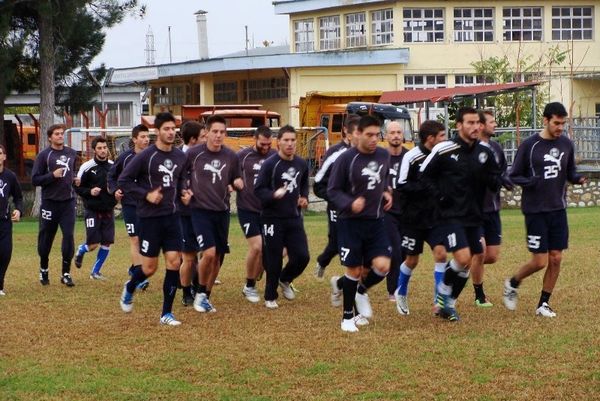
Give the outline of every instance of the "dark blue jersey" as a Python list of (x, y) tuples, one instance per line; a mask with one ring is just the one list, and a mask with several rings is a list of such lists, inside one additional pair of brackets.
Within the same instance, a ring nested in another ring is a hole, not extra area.
[[(122, 172), (130, 161), (134, 158), (136, 154), (133, 149), (130, 149), (122, 153), (121, 153), (112, 166), (109, 172), (107, 179), (108, 188), (110, 193), (114, 193), (118, 189), (124, 190), (118, 186), (118, 180)], [(137, 205), (137, 201), (133, 197), (129, 196), (123, 196), (121, 203), (122, 205), (135, 206)]]
[[(387, 190), (390, 161), (390, 156), (386, 149), (377, 147), (374, 153), (362, 153), (356, 148), (351, 148), (340, 155), (333, 167), (328, 186), (328, 197), (338, 211), (339, 218), (350, 218), (373, 219), (383, 217), (383, 206), (382, 202), (383, 192)], [(352, 203), (359, 197), (363, 197), (365, 201), (365, 207), (360, 213), (354, 214), (351, 209)]]
[(478, 140), (471, 144), (464, 141), (462, 137), (458, 136), (450, 141), (445, 141), (436, 145), (421, 166), (422, 178), (430, 184), (439, 201), (439, 217), (441, 223), (460, 224), (464, 226), (480, 226), (483, 222), (483, 199), (487, 188), (497, 192), (501, 184), (500, 171), (490, 147), (482, 145)]
[(388, 180), (388, 187), (392, 189), (392, 193), (393, 199), (392, 207), (387, 212), (397, 215), (401, 214), (401, 200), (398, 181), (400, 174), (401, 165), (403, 159), (408, 152), (406, 148), (402, 147), (401, 155), (390, 155), (390, 166)]
[(241, 177), (241, 173), (237, 156), (232, 150), (224, 146), (217, 152), (210, 151), (205, 143), (191, 148), (187, 151), (188, 169), (187, 176), (190, 188), (194, 194), (190, 203), (190, 207), (207, 210), (218, 211), (230, 210), (230, 198), (229, 185), (233, 185), (234, 180)]
[(276, 153), (276, 151), (272, 149), (265, 155), (261, 154), (252, 147), (248, 147), (238, 152), (237, 155), (241, 169), (242, 177), (244, 182), (244, 186), (243, 190), (238, 192), (236, 199), (236, 204), (238, 209), (259, 213), (262, 209), (261, 203), (257, 196), (254, 193), (254, 188), (258, 175), (260, 169), (265, 160)]
[(23, 198), (21, 188), (15, 174), (10, 170), (4, 168), (0, 173), (0, 220), (11, 218), (10, 213), (9, 197), (12, 197), (12, 200), (16, 209), (20, 211), (21, 216), (23, 216)]
[[(93, 211), (100, 212), (112, 211), (117, 202), (113, 194), (108, 192), (107, 181), (107, 175), (113, 164), (112, 160), (100, 160), (93, 158), (82, 164), (77, 175), (80, 180), (80, 184), (74, 188), (78, 194), (84, 201), (85, 208)], [(97, 187), (101, 189), (100, 193), (94, 197), (91, 193), (93, 187)]]
[(510, 172), (509, 177), (514, 184), (522, 186), (523, 190), (521, 204), (522, 211), (526, 214), (553, 211), (567, 208), (566, 193), (567, 182), (578, 183), (582, 176), (577, 174), (574, 158), (574, 147), (572, 141), (564, 135), (552, 141), (544, 139), (538, 134), (524, 140), (519, 147)]
[[(160, 150), (155, 145), (151, 145), (143, 151), (136, 155), (127, 165), (118, 179), (118, 186), (123, 189), (125, 196), (129, 196), (137, 201), (137, 212), (139, 217), (155, 217), (168, 215), (176, 213), (176, 200), (180, 195), (180, 191), (182, 187), (182, 177), (186, 160), (185, 154), (177, 147), (168, 152)], [(157, 188), (161, 188), (162, 200), (156, 205), (146, 201), (146, 195)]]
[[(481, 144), (485, 146), (489, 146), (501, 171), (501, 177), (503, 186), (508, 189), (512, 189), (512, 185), (508, 177), (507, 170), (507, 164), (503, 149), (497, 142), (491, 140), (487, 143), (482, 141)], [(494, 191), (487, 189), (484, 199), (483, 208), (483, 212), (486, 213), (496, 212), (500, 210), (501, 205), (500, 198), (500, 190)]]
[(420, 168), (431, 151), (420, 144), (409, 151), (403, 158), (398, 179), (398, 187), (400, 206), (400, 216), (403, 226), (418, 229), (427, 229), (434, 226), (437, 217), (438, 197), (435, 188), (428, 185), (427, 181), (421, 180)]
[[(301, 212), (298, 203), (298, 198), (303, 197), (308, 198), (308, 166), (305, 160), (298, 156), (294, 156), (292, 160), (286, 160), (281, 158), (278, 154), (274, 154), (263, 163), (259, 172), (255, 186), (255, 195), (261, 200), (262, 210), (261, 215), (265, 217), (287, 218), (300, 216)], [(274, 199), (274, 192), (278, 189), (285, 186), (286, 190), (285, 195), (279, 199)]]
[(350, 147), (350, 144), (343, 141), (330, 147), (327, 151), (320, 169), (315, 176), (314, 180), (313, 189), (315, 195), (327, 201), (328, 201), (327, 190), (328, 183), (332, 168), (335, 162), (340, 155)]
[[(41, 151), (36, 158), (34, 164), (32, 172), (32, 185), (42, 187), (42, 199), (57, 201), (63, 201), (73, 199), (75, 195), (73, 184), (76, 172), (77, 160), (77, 155), (76, 151), (69, 147), (64, 146), (60, 151), (49, 147)], [(53, 172), (60, 168), (64, 168), (62, 176), (57, 178), (53, 176)]]

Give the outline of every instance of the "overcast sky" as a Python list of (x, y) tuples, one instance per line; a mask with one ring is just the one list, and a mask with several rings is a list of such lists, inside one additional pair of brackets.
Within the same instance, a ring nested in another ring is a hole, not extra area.
[(254, 42), (255, 47), (262, 46), (262, 41), (267, 40), (276, 45), (289, 44), (288, 15), (275, 15), (271, 0), (139, 0), (147, 6), (144, 19), (128, 17), (120, 24), (110, 29), (107, 33), (103, 50), (91, 65), (96, 67), (103, 63), (110, 67), (119, 68), (145, 65), (146, 59), (145, 52), (147, 31), (150, 25), (154, 35), (155, 64), (169, 63), (168, 29), (171, 25), (171, 39), (172, 61), (177, 62), (198, 59), (198, 44), (195, 12), (199, 10), (207, 11), (209, 57), (215, 57), (245, 49), (245, 33), (244, 26), (248, 25), (250, 45)]

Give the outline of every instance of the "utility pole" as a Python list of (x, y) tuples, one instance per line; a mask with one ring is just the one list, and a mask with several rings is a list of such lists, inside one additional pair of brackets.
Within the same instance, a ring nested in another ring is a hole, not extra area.
[(245, 25), (245, 48), (246, 56), (248, 56), (248, 50), (249, 50), (248, 46), (249, 42), (248, 33), (248, 25)]
[(171, 38), (171, 26), (168, 26), (168, 38), (169, 54), (169, 58), (171, 64), (172, 62), (172, 55)]

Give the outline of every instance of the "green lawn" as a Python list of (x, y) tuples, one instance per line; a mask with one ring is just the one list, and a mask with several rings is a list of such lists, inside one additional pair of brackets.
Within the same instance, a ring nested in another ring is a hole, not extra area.
[[(472, 286), (469, 282), (457, 306), (462, 320), (453, 324), (431, 316), (432, 260), (426, 253), (412, 280), (410, 296), (411, 316), (398, 316), (393, 303), (388, 303), (384, 284), (370, 291), (375, 315), (370, 325), (354, 335), (340, 332), (341, 311), (329, 305), (329, 281), (317, 282), (312, 275), (316, 257), (326, 242), (325, 214), (309, 215), (306, 220), (312, 259), (306, 273), (296, 283), (300, 291), (294, 302), (280, 300), (280, 309), (270, 312), (262, 304), (250, 305), (243, 297), (245, 243), (236, 218), (232, 219), (230, 240), (232, 252), (226, 259), (221, 276), (224, 284), (214, 289), (212, 299), (219, 312), (205, 316), (181, 305), (178, 292), (174, 312), (184, 325), (175, 328), (159, 326), (163, 270), (153, 279), (149, 291), (136, 295), (134, 313), (127, 315), (120, 311), (118, 300), (129, 263), (127, 241), (122, 221), (117, 221), (118, 237), (103, 271), (110, 279), (99, 283), (88, 278), (93, 256), (87, 254), (83, 269), (73, 271), (74, 289), (59, 285), (59, 233), (51, 259), (50, 287), (39, 285), (36, 245), (37, 221), (27, 221), (15, 225), (13, 259), (6, 278), (6, 297), (0, 298), (0, 400), (400, 400), (600, 400), (600, 319), (594, 308), (599, 304), (599, 208), (569, 210), (571, 249), (564, 254), (563, 270), (551, 302), (559, 317), (552, 320), (534, 317), (542, 279), (541, 273), (522, 282), (518, 311), (509, 312), (501, 304), (502, 281), (528, 258), (524, 239), (523, 218), (517, 210), (503, 212), (504, 242), (500, 262), (486, 270), (486, 293), (496, 305), (487, 311), (474, 307)], [(327, 277), (343, 272), (337, 260), (328, 268)], [(78, 220), (76, 242), (83, 241), (83, 222)]]

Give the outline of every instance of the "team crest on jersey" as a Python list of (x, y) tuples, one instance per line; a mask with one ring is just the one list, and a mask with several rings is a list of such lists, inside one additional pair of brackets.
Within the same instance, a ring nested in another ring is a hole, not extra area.
[(65, 176), (68, 171), (70, 171), (69, 162), (70, 162), (70, 158), (68, 158), (64, 155), (62, 155), (56, 160), (56, 164), (65, 169), (63, 173), (63, 177)]
[(400, 167), (400, 163), (394, 163), (394, 165), (390, 169), (389, 173), (392, 175), (397, 176)]
[(258, 171), (259, 171), (261, 167), (264, 162), (264, 159), (263, 159), (253, 164), (253, 170), (257, 172)]
[(163, 164), (158, 166), (158, 172), (164, 174), (162, 179), (164, 188), (165, 187), (170, 187), (172, 182), (173, 182), (173, 174), (177, 167), (176, 163), (175, 166), (172, 161), (169, 159), (165, 159), (163, 163)]
[(361, 176), (366, 176), (368, 180), (367, 189), (370, 190), (375, 189), (376, 184), (381, 184), (381, 175), (380, 175), (383, 165), (379, 165), (376, 161), (370, 161), (361, 171)]
[(292, 193), (298, 186), (297, 179), (300, 172), (295, 169), (294, 167), (290, 167), (287, 171), (282, 173), (281, 178), (281, 179), (285, 181), (285, 185), (286, 189), (287, 192)]
[(560, 152), (557, 148), (552, 148), (548, 153), (544, 155), (544, 161), (553, 163), (544, 167), (544, 178), (549, 179), (554, 178), (558, 176), (558, 172), (561, 171), (561, 161), (564, 155), (564, 152)]
[(480, 152), (478, 156), (478, 159), (481, 164), (483, 164), (487, 161), (488, 157), (488, 154), (485, 152)]
[(215, 184), (218, 177), (219, 181), (223, 180), (222, 179), (222, 171), (226, 166), (226, 164), (221, 164), (221, 161), (217, 159), (213, 159), (210, 163), (206, 163), (204, 166), (204, 170), (212, 173), (212, 183)]
[(5, 195), (4, 191), (6, 187), (8, 184), (4, 182), (0, 178), (0, 195), (3, 197), (5, 197)]

